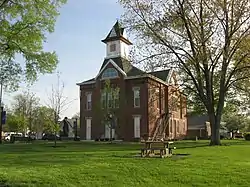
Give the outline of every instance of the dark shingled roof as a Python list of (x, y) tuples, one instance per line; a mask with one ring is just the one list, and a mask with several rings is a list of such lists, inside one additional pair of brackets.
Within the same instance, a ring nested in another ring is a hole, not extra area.
[[(117, 21), (114, 26), (113, 26), (111, 30), (107, 36), (103, 41), (102, 39), (102, 42), (107, 43), (108, 41), (121, 40), (129, 45), (133, 44), (128, 40), (128, 39), (123, 36), (124, 32), (124, 28), (122, 28), (122, 27), (118, 20)], [(115, 30), (116, 36), (110, 36), (113, 29)]]
[(78, 84), (86, 83), (90, 82), (95, 81), (95, 78), (94, 78), (87, 80), (80, 83)]
[(163, 70), (151, 72), (148, 73), (164, 81), (167, 81), (167, 78), (169, 74), (170, 70), (171, 69), (166, 69), (168, 70)]
[[(127, 75), (128, 76), (134, 76), (139, 75), (145, 73), (145, 72), (137, 68), (131, 64), (131, 62), (126, 59), (119, 57), (115, 58), (111, 58)], [(100, 69), (100, 72), (102, 68), (107, 64), (110, 59), (105, 59)]]
[(208, 115), (188, 115), (187, 118), (188, 129), (198, 129), (205, 128), (205, 122), (208, 122), (209, 120), (209, 119)]
[[(147, 74), (152, 75), (160, 79), (165, 82), (167, 81), (167, 78), (169, 74), (170, 70), (171, 69), (165, 70), (150, 72), (146, 73), (148, 72), (143, 71), (136, 67), (132, 65), (130, 61), (126, 59), (119, 57), (115, 57), (117, 58), (111, 58), (127, 75), (128, 77), (132, 76), (145, 75)], [(108, 62), (111, 59), (105, 59), (99, 71), (99, 73)], [(87, 83), (95, 80), (95, 78), (93, 78), (83, 82), (81, 83)]]

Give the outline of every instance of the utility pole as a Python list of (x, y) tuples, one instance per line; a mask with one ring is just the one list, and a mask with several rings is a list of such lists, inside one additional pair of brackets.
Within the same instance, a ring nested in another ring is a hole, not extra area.
[(3, 111), (2, 102), (3, 88), (3, 81), (1, 81), (0, 84), (0, 107), (1, 109), (0, 114), (1, 112), (0, 119), (0, 144), (2, 144), (2, 124), (3, 126), (2, 121), (2, 115)]

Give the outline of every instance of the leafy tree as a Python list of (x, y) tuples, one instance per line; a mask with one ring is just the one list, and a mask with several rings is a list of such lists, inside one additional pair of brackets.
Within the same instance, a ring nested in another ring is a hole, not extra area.
[[(66, 0), (47, 0), (43, 1), (39, 0), (34, 1), (32, 0), (21, 0), (17, 1), (9, 0), (2, 0), (0, 3), (0, 59), (1, 67), (0, 71), (1, 73), (0, 77), (6, 82), (5, 86), (9, 86), (17, 80), (21, 80), (16, 78), (20, 75), (25, 74), (26, 80), (31, 81), (36, 80), (38, 74), (52, 73), (57, 66), (58, 60), (55, 52), (44, 52), (43, 43), (46, 42), (46, 34), (54, 31), (55, 22), (57, 17), (59, 14), (59, 8), (66, 3)], [(16, 55), (20, 55), (24, 58), (25, 64), (21, 64), (15, 61)], [(18, 75), (17, 76), (7, 76), (10, 75)]]
[(56, 136), (60, 130), (60, 127), (58, 123), (55, 123), (55, 121), (54, 110), (45, 106), (38, 106), (36, 110), (36, 114), (34, 118), (35, 119), (34, 122), (35, 131), (38, 133), (43, 132), (47, 133), (51, 133), (55, 135), (54, 146), (55, 148), (57, 145), (57, 141)]
[(229, 131), (234, 133), (235, 132), (238, 130), (243, 131), (244, 131), (249, 127), (250, 123), (249, 119), (246, 116), (238, 114), (237, 115), (233, 115), (225, 116), (225, 118), (223, 118), (224, 123), (225, 121), (225, 126)]
[(247, 116), (242, 114), (240, 103), (241, 102), (237, 101), (231, 100), (231, 102), (226, 104), (223, 114), (222, 119), (224, 123), (224, 125), (228, 130), (234, 134), (237, 130), (244, 131), (248, 128), (250, 124), (250, 120)]
[(119, 88), (112, 84), (111, 84), (110, 80), (105, 80), (101, 91), (101, 97), (100, 101), (96, 102), (98, 103), (96, 108), (101, 115), (101, 119), (102, 123), (106, 128), (106, 125), (109, 129), (110, 135), (110, 139), (112, 142), (112, 131), (114, 128), (112, 124), (116, 121), (116, 118), (115, 117), (117, 112), (117, 108), (119, 108), (120, 100), (120, 92)]
[(34, 122), (33, 120), (34, 131), (38, 134), (44, 132), (50, 132), (51, 126), (52, 121), (54, 121), (54, 113), (52, 109), (45, 106), (39, 106), (35, 109), (34, 116)]
[(22, 132), (23, 128), (23, 124), (25, 124), (20, 120), (22, 120), (19, 116), (9, 113), (7, 117), (7, 118), (5, 126), (6, 130), (5, 128), (6, 131), (15, 132), (19, 132), (21, 130)]
[[(36, 109), (39, 105), (39, 98), (36, 97), (34, 93), (27, 92), (23, 92), (23, 93), (16, 95), (13, 99), (14, 101), (12, 105), (12, 112), (20, 118), (23, 124), (22, 126), (29, 129), (30, 131), (34, 131), (35, 127), (34, 128), (34, 124)], [(26, 129), (22, 129), (25, 131), (26, 131)]]
[(157, 1), (151, 0), (119, 0), (125, 10), (123, 23), (132, 31), (137, 40), (137, 47), (133, 51), (137, 53), (140, 57), (139, 62), (144, 62), (148, 65), (162, 68), (167, 67), (173, 67), (178, 73), (182, 80), (182, 86), (191, 92), (194, 98), (199, 98), (209, 116), (210, 120), (212, 134), (210, 145), (220, 145), (220, 124), (225, 100), (227, 99), (237, 83), (243, 80), (249, 79), (249, 59), (250, 53), (249, 49), (250, 27), (250, 2), (247, 0), (213, 0), (209, 1), (201, 0), (173, 0), (165, 1), (161, 0)]
[[(44, 52), (43, 43), (46, 42), (46, 34), (54, 32), (54, 28), (56, 19), (59, 14), (59, 8), (68, 1), (66, 0), (17, 0), (1, 0), (0, 3), (0, 85), (1, 89), (0, 100), (0, 106), (2, 102), (2, 86), (6, 90), (16, 90), (20, 82), (22, 81), (21, 77), (24, 75), (26, 80), (31, 83), (37, 79), (38, 74), (52, 73), (56, 67), (58, 62), (57, 56), (55, 52)], [(25, 64), (15, 61), (17, 55), (22, 56)]]

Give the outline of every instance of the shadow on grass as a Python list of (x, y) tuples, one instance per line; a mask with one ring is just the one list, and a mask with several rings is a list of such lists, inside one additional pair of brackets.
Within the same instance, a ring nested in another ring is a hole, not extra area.
[[(141, 154), (137, 153), (138, 154), (134, 153), (129, 153), (131, 154), (119, 155), (117, 154), (109, 155), (110, 158), (114, 157), (112, 158), (126, 158), (126, 159), (130, 158), (134, 159), (135, 158), (140, 158), (145, 159), (141, 157)], [(189, 156), (192, 154), (173, 154), (172, 156), (168, 157), (165, 158), (175, 158), (173, 159), (180, 158), (184, 158)], [(154, 155), (156, 156), (150, 157), (145, 157), (148, 158), (160, 158), (160, 155), (158, 154)]]
[(9, 186), (11, 185), (7, 184), (7, 180), (0, 180), (0, 187), (11, 187)]
[[(22, 181), (18, 182), (18, 181), (13, 182), (13, 181), (11, 182), (7, 180), (0, 180), (0, 187), (24, 187), (37, 186), (41, 186), (45, 184), (44, 182), (42, 183), (38, 182), (34, 180), (30, 181), (30, 183), (20, 182)], [(50, 183), (46, 183), (46, 185), (48, 184)]]
[[(58, 142), (57, 146), (55, 149), (53, 142), (42, 142), (44, 143), (24, 144), (12, 144), (0, 145), (0, 153), (7, 154), (14, 154), (12, 155), (18, 154), (22, 155), (33, 154), (41, 154), (41, 155), (49, 153), (52, 154), (70, 154), (73, 152), (83, 153), (94, 152), (108, 152), (113, 151), (117, 152), (128, 151), (138, 151), (145, 145), (142, 143), (129, 143), (125, 142), (121, 143), (113, 143), (91, 142)], [(178, 141), (174, 142), (173, 146), (175, 146), (178, 150), (192, 148), (209, 147), (209, 141), (198, 140), (200, 141)], [(250, 145), (249, 142), (242, 140), (222, 140), (222, 146), (241, 145)]]
[[(201, 141), (199, 140), (197, 141), (178, 141), (174, 142), (174, 146), (178, 148), (177, 149), (195, 148), (204, 147), (211, 147), (209, 143), (211, 142), (209, 140), (205, 141)], [(250, 145), (244, 140), (222, 140), (222, 144), (219, 146), (224, 146), (241, 145)]]

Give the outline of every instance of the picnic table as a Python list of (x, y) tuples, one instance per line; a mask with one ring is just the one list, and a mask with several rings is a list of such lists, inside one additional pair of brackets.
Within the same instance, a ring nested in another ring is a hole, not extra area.
[(156, 155), (155, 152), (155, 151), (159, 151), (160, 154), (159, 154), (161, 158), (165, 157), (173, 155), (172, 154), (172, 150), (177, 148), (169, 146), (173, 144), (173, 142), (171, 141), (143, 141), (145, 142), (141, 142), (145, 144), (144, 148), (141, 149), (141, 157), (147, 157)]

